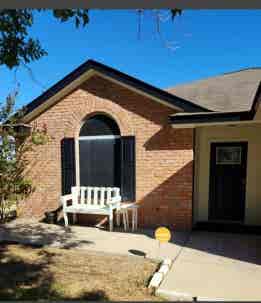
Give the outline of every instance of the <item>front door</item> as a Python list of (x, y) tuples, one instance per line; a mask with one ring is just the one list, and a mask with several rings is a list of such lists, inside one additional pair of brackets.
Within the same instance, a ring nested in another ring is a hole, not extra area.
[(246, 178), (247, 150), (247, 142), (233, 142), (231, 143), (211, 143), (210, 170), (210, 182), (209, 205), (209, 220), (216, 221), (244, 221), (245, 200)]

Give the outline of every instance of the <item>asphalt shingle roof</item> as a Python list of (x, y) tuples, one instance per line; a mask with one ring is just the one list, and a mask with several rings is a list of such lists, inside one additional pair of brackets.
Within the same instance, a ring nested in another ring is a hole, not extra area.
[(214, 77), (201, 80), (167, 89), (167, 91), (177, 96), (190, 101), (195, 104), (206, 108), (213, 111), (221, 112), (242, 111), (246, 111), (250, 110), (259, 84), (261, 80), (261, 68), (257, 67), (258, 68), (249, 68), (229, 73)]

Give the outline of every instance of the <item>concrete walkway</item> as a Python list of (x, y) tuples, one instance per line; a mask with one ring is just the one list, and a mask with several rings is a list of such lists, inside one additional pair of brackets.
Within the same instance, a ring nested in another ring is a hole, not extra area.
[(0, 241), (13, 241), (25, 244), (44, 245), (51, 247), (57, 247), (71, 249), (84, 249), (106, 253), (136, 255), (153, 259), (174, 258), (178, 255), (189, 235), (188, 233), (176, 232), (171, 242), (166, 244), (162, 244), (160, 248), (154, 237), (154, 230), (140, 230), (136, 233), (129, 232), (125, 232), (118, 230), (111, 232), (93, 227), (78, 226), (74, 225), (70, 226), (70, 230), (66, 230), (63, 226), (40, 223), (36, 221), (23, 220), (19, 219), (0, 226)]
[(196, 297), (200, 300), (242, 300), (246, 301), (261, 300), (261, 236), (202, 232), (183, 233), (175, 232), (170, 243), (162, 244), (160, 250), (157, 242), (154, 238), (153, 230), (141, 230), (137, 233), (125, 232), (121, 230), (111, 232), (92, 227), (72, 226), (69, 231), (62, 226), (39, 223), (35, 221), (18, 220), (0, 226), (0, 241), (14, 241), (26, 244), (43, 245), (71, 249), (84, 249), (104, 253), (135, 255), (155, 259), (170, 258), (174, 260), (174, 264), (156, 293), (172, 300), (191, 300)]
[(194, 296), (199, 300), (221, 300), (248, 301), (261, 300), (261, 236), (232, 234), (201, 232), (192, 232), (189, 240), (175, 261), (167, 277), (158, 290), (158, 293), (172, 300), (191, 300)]

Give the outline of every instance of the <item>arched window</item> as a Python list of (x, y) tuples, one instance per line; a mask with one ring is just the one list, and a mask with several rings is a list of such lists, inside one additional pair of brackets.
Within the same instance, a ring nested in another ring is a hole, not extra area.
[(108, 116), (98, 114), (85, 121), (80, 131), (79, 138), (79, 155), (80, 185), (84, 186), (121, 187), (121, 150), (120, 131), (116, 122)]
[(117, 124), (114, 120), (107, 116), (103, 115), (95, 115), (87, 120), (83, 125), (81, 128), (79, 136), (81, 137), (90, 136), (119, 136), (120, 132), (119, 128)]
[(113, 119), (105, 115), (98, 114), (91, 117), (85, 121), (80, 130), (78, 140), (77, 140), (79, 149), (75, 149), (80, 152), (77, 163), (77, 182), (75, 182), (74, 142), (74, 138), (64, 138), (62, 141), (62, 166), (63, 194), (71, 193), (71, 186), (77, 185), (84, 186), (113, 187), (119, 187), (121, 190), (122, 201), (135, 201), (136, 182), (135, 167), (135, 136), (121, 136), (119, 127)]

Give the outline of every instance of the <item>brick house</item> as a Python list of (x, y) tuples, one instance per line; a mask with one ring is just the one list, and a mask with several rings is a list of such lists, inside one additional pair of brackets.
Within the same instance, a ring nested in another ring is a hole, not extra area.
[[(90, 59), (26, 106), (23, 122), (33, 124), (46, 124), (49, 134), (52, 138), (48, 144), (37, 147), (36, 151), (29, 155), (30, 163), (29, 173), (36, 187), (36, 191), (20, 206), (23, 216), (42, 218), (45, 212), (58, 208), (60, 195), (69, 192), (72, 185), (95, 185), (120, 186), (123, 200), (140, 202), (139, 225), (145, 227), (152, 227), (163, 225), (179, 230), (189, 230), (195, 225), (201, 222), (234, 222), (245, 225), (259, 225), (261, 221), (261, 187), (257, 185), (261, 175), (261, 146), (259, 137), (261, 113), (259, 106), (259, 79), (261, 79), (261, 69), (251, 69), (233, 73), (164, 91)], [(78, 220), (94, 223), (101, 218), (93, 216), (81, 215)]]

